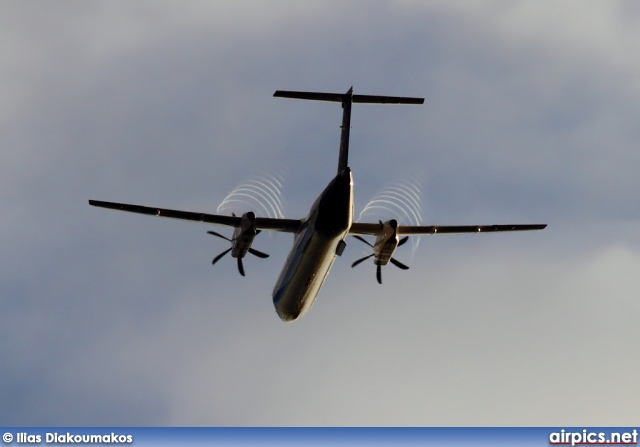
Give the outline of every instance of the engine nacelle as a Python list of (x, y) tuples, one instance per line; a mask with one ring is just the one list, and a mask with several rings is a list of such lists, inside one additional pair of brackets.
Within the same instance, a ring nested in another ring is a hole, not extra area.
[(232, 239), (232, 249), (231, 253), (232, 257), (240, 259), (244, 257), (251, 247), (257, 233), (255, 222), (255, 213), (251, 212), (247, 212), (241, 216), (240, 226), (235, 227)]
[(372, 253), (357, 260), (351, 265), (352, 268), (373, 256), (376, 267), (376, 276), (378, 283), (382, 284), (381, 273), (381, 267), (390, 262), (397, 267), (404, 270), (410, 269), (409, 267), (393, 258), (392, 256), (396, 248), (404, 244), (408, 240), (409, 236), (405, 236), (399, 240), (397, 233), (397, 221), (393, 219), (384, 223), (380, 222), (381, 228), (381, 233), (377, 236), (374, 246), (358, 235), (353, 236), (374, 249)]
[(399, 243), (399, 239), (397, 235), (397, 222), (394, 218), (388, 221), (383, 223), (383, 233), (377, 236), (374, 246), (374, 265), (386, 265), (392, 256)]

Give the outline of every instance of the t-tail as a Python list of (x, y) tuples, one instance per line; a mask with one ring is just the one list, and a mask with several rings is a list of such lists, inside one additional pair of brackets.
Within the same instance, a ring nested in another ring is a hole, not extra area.
[(348, 167), (348, 161), (351, 107), (352, 103), (387, 104), (424, 104), (424, 98), (385, 96), (353, 94), (353, 86), (345, 94), (336, 93), (310, 92), (294, 91), (285, 91), (279, 90), (274, 93), (274, 97), (280, 97), (310, 100), (336, 102), (342, 103), (343, 113), (341, 133), (339, 159), (337, 172), (339, 174)]

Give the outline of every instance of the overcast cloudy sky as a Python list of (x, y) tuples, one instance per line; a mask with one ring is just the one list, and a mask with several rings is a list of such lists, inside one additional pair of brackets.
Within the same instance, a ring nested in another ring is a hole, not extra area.
[[(640, 4), (634, 1), (450, 1), (200, 2), (3, 2), (0, 6), (0, 422), (10, 425), (631, 425), (639, 420), (640, 192)], [(210, 212), (244, 179), (267, 172), (284, 172), (283, 203), (287, 217), (301, 218), (335, 172), (341, 113), (340, 105), (271, 98), (276, 89), (344, 92), (353, 84), (355, 93), (426, 97), (424, 106), (354, 106), (350, 164), (355, 174), (356, 213), (389, 182), (420, 176), (424, 224), (548, 223), (546, 231), (515, 234), (425, 236), (415, 254), (405, 245), (395, 255), (412, 269), (384, 268), (384, 285), (376, 284), (373, 264), (349, 265), (364, 253), (362, 244), (350, 238), (344, 256), (336, 261), (312, 311), (297, 322), (285, 325), (274, 312), (270, 294), (291, 242), (291, 236), (261, 234), (253, 246), (272, 255), (268, 260), (247, 257), (242, 279), (230, 257), (211, 267), (211, 259), (228, 245), (205, 233), (213, 227), (88, 207), (88, 198)]]

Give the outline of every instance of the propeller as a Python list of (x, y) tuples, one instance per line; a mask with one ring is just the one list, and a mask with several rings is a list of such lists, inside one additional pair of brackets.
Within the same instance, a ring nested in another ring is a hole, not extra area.
[[(270, 256), (265, 253), (259, 251), (249, 247), (248, 252), (260, 258), (266, 258)], [(215, 257), (212, 261), (212, 265), (218, 261), (233, 249), (233, 246), (232, 246)], [(237, 260), (237, 264), (239, 273), (243, 276), (245, 276), (245, 273), (243, 265), (242, 258), (238, 257)], [(218, 237), (227, 240), (233, 244), (233, 240), (232, 240), (221, 234), (214, 231), (207, 231), (207, 233)], [(256, 235), (260, 233), (261, 230), (257, 230)]]
[[(406, 270), (410, 268), (392, 257), (389, 260), (392, 264), (401, 269)], [(375, 253), (370, 254), (357, 260), (352, 264), (352, 268), (366, 260), (372, 257)], [(376, 270), (376, 278), (379, 284), (382, 284), (381, 269), (382, 266), (378, 264)], [(354, 237), (374, 249), (374, 246), (366, 240), (358, 235), (354, 235)], [(398, 247), (406, 243), (409, 237), (405, 236), (398, 241)]]

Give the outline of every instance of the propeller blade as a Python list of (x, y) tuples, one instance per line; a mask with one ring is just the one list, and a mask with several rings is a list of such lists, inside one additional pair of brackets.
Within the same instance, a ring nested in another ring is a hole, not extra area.
[(373, 256), (374, 255), (373, 253), (371, 254), (366, 256), (354, 262), (351, 266), (352, 268), (369, 258)]
[(406, 236), (404, 237), (399, 240), (398, 247), (404, 245), (402, 244), (406, 243), (409, 238), (410, 237)]
[(361, 237), (357, 235), (352, 236), (364, 243), (373, 248), (373, 245), (366, 240)]
[(409, 267), (393, 258), (390, 258), (389, 261), (394, 265), (399, 268), (404, 270), (408, 270), (409, 268)]
[(207, 231), (207, 233), (224, 239), (231, 242), (231, 240), (225, 236), (213, 231)]
[(381, 271), (381, 265), (378, 264), (377, 266), (376, 273), (376, 277), (379, 284), (382, 284)]
[(263, 258), (268, 258), (269, 256), (270, 255), (259, 251), (252, 248), (249, 248), (248, 252), (258, 257)]
[(212, 265), (214, 264), (221, 258), (229, 252), (231, 251), (231, 248), (229, 248), (221, 253), (213, 259), (212, 264)]
[(245, 276), (244, 268), (243, 267), (242, 258), (237, 258), (237, 264), (239, 272), (242, 276)]

